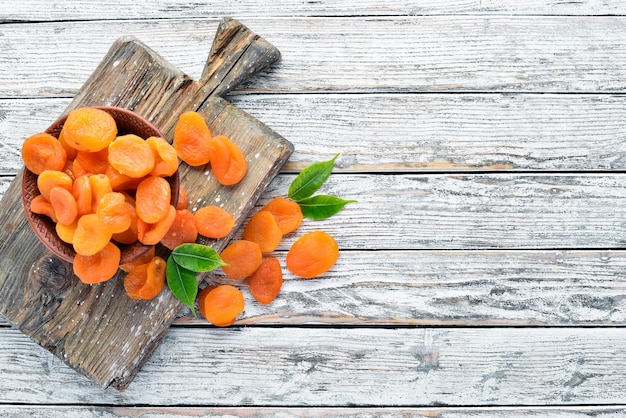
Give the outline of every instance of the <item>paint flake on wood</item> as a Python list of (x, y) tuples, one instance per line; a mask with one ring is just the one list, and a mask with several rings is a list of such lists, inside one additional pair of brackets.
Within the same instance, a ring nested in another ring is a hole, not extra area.
[[(109, 282), (94, 286), (82, 285), (72, 273), (72, 265), (50, 255), (37, 240), (27, 224), (21, 204), (21, 171), (8, 189), (0, 204), (3, 215), (0, 231), (0, 311), (11, 323), (69, 365), (105, 387), (126, 388), (157, 346), (182, 305), (167, 290), (151, 301), (133, 301), (124, 294), (121, 272)], [(196, 110), (203, 115), (214, 133), (227, 135), (242, 148), (249, 162), (249, 174), (238, 185), (227, 187), (219, 186), (211, 174), (209, 166), (192, 168), (181, 163), (181, 183), (197, 203), (220, 200), (220, 205), (241, 222), (293, 151), (293, 146), (278, 134), (220, 97), (258, 71), (279, 60), (278, 50), (235, 20), (226, 19), (220, 24), (203, 76), (196, 82), (168, 63), (136, 39), (127, 36), (116, 42), (66, 110), (93, 105), (111, 105), (131, 109), (149, 119), (170, 141), (178, 115), (187, 110)], [(219, 252), (233, 235), (217, 241), (207, 242)]]

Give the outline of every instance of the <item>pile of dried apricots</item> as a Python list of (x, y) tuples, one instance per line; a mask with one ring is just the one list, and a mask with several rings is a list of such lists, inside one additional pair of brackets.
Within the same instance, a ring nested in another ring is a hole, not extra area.
[[(92, 284), (110, 280), (120, 268), (126, 272), (124, 287), (128, 296), (134, 299), (152, 299), (162, 291), (166, 282), (166, 261), (155, 255), (154, 247), (144, 255), (130, 263), (121, 265), (119, 244), (140, 243), (153, 246), (159, 243), (171, 250), (182, 244), (196, 242), (199, 234), (208, 238), (223, 238), (231, 232), (235, 223), (234, 216), (217, 206), (205, 206), (192, 213), (189, 209), (186, 191), (181, 184), (177, 202), (172, 202), (172, 191), (166, 179), (178, 170), (179, 159), (191, 166), (210, 164), (214, 176), (223, 185), (235, 185), (245, 177), (248, 169), (246, 158), (241, 149), (225, 135), (213, 136), (201, 115), (192, 111), (181, 114), (177, 123), (172, 144), (159, 137), (142, 138), (133, 134), (119, 135), (115, 119), (105, 111), (88, 106), (70, 112), (58, 138), (46, 133), (37, 133), (26, 139), (22, 147), (22, 155), (26, 168), (37, 175), (37, 184), (40, 194), (33, 199), (30, 208), (32, 212), (47, 216), (55, 222), (58, 238), (72, 245), (76, 252), (73, 267), (74, 273), (83, 283)], [(235, 281), (247, 279), (250, 292), (259, 303), (268, 304), (277, 297), (283, 281), (282, 269), (277, 258), (269, 256), (279, 245), (284, 235), (294, 232), (304, 219), (298, 202), (278, 196), (253, 215), (243, 230), (243, 239), (231, 243), (219, 255), (227, 265), (221, 267), (226, 276)], [(320, 231), (305, 234), (294, 243), (286, 256), (286, 265), (289, 271), (302, 278), (313, 278), (329, 270), (338, 259), (338, 245), (331, 236)], [(240, 289), (231, 285), (224, 284), (217, 286), (207, 286), (198, 293), (198, 304), (202, 315), (215, 326), (231, 325), (244, 308), (244, 299)]]

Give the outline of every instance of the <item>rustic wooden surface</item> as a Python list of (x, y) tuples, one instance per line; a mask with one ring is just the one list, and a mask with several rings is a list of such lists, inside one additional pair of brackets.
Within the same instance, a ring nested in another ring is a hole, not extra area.
[[(258, 305), (246, 291), (246, 310), (233, 328), (215, 329), (183, 310), (127, 391), (103, 390), (4, 322), (0, 322), (0, 416), (270, 416), (609, 417), (626, 415), (626, 245), (626, 129), (626, 1), (447, 1), (307, 2), (295, 1), (187, 2), (171, 0), (49, 3), (4, 0), (0, 20), (0, 193), (4, 194), (20, 167), (19, 148), (24, 136), (49, 124), (67, 106), (117, 37), (133, 34), (194, 79), (202, 79), (213, 33), (223, 15), (237, 18), (282, 51), (282, 61), (230, 93), (226, 98), (292, 142), (296, 151), (257, 203), (282, 195), (295, 173), (307, 164), (342, 153), (324, 192), (360, 201), (328, 221), (305, 222), (298, 233), (322, 228), (337, 237), (342, 253), (337, 267), (320, 279), (303, 281), (287, 274), (282, 294), (271, 306)], [(281, 259), (298, 234), (291, 234), (275, 253)]]

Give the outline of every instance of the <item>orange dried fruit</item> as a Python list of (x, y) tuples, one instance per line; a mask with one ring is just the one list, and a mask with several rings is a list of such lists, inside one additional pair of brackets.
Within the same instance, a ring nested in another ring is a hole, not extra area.
[(198, 112), (192, 111), (181, 113), (175, 127), (173, 146), (177, 152), (179, 158), (191, 166), (198, 166), (206, 164), (211, 160), (211, 133), (204, 119)]
[(92, 255), (86, 256), (77, 254), (73, 263), (73, 270), (77, 277), (85, 284), (93, 284), (103, 282), (109, 280), (117, 273), (121, 256), (121, 252), (117, 246), (109, 241), (100, 251)]
[(77, 203), (77, 216), (81, 216), (92, 212), (92, 192), (90, 180), (88, 175), (84, 175), (75, 179), (72, 186), (72, 193)]
[(44, 170), (37, 178), (37, 187), (43, 197), (49, 200), (50, 194), (50, 190), (55, 187), (61, 187), (71, 191), (73, 182), (70, 176), (62, 171), (50, 170)]
[(279, 245), (282, 239), (283, 235), (273, 215), (268, 211), (259, 211), (251, 217), (244, 229), (243, 234), (244, 240), (255, 242), (259, 245), (263, 253), (268, 253), (274, 251)]
[(237, 280), (242, 280), (252, 275), (260, 265), (263, 259), (261, 249), (257, 243), (245, 240), (239, 240), (231, 243), (219, 254), (224, 262), (228, 264), (227, 266), (222, 266), (222, 270), (230, 279)]
[(116, 169), (119, 173), (135, 178), (141, 178), (149, 174), (153, 169), (155, 165), (155, 154), (150, 145), (142, 138), (134, 134), (127, 134), (116, 138), (108, 147), (108, 161), (112, 167)]
[(110, 179), (106, 175), (102, 174), (96, 174), (94, 175), (90, 175), (89, 178), (92, 196), (92, 211), (95, 212), (97, 211), (97, 207), (99, 203), (101, 198), (108, 193), (110, 193), (113, 191), (111, 186)]
[(175, 220), (176, 216), (176, 211), (173, 205), (169, 205), (165, 216), (155, 223), (146, 223), (139, 216), (137, 226), (138, 236), (138, 240), (145, 245), (155, 245), (161, 241), (165, 237)]
[(71, 192), (65, 188), (57, 186), (52, 188), (50, 191), (50, 203), (52, 206), (57, 222), (68, 225), (73, 223), (77, 216), (77, 204)]
[(106, 112), (100, 109), (89, 107), (83, 107), (72, 111), (69, 113), (62, 129), (62, 135), (66, 144), (80, 151), (96, 152), (104, 149), (117, 137), (117, 128), (116, 123), (112, 116)]
[(245, 156), (239, 146), (233, 142), (226, 136), (220, 135), (213, 138), (210, 143), (211, 147), (210, 156), (211, 154), (211, 168), (214, 175), (220, 184), (225, 185), (233, 185), (239, 183), (244, 177), (247, 172), (247, 162)]
[(130, 298), (135, 299), (149, 300), (154, 298), (160, 294), (165, 285), (166, 278), (165, 273), (166, 267), (166, 263), (161, 257), (155, 256), (147, 263), (132, 267), (124, 279), (124, 287), (127, 294)]
[(281, 267), (277, 258), (269, 257), (264, 260), (256, 271), (248, 278), (249, 289), (254, 299), (263, 304), (269, 304), (276, 298), (280, 291), (283, 283), (283, 276)]
[(234, 226), (235, 220), (234, 216), (219, 206), (209, 205), (198, 209), (194, 214), (196, 226), (198, 233), (204, 237), (216, 239), (225, 237), (231, 232)]
[(108, 158), (108, 148), (103, 148), (105, 149), (95, 152), (81, 151), (77, 151), (76, 156), (73, 163), (78, 165), (89, 174), (105, 174), (106, 170), (109, 165)]
[(318, 276), (324, 273), (334, 266), (338, 258), (339, 253), (337, 244), (334, 238), (322, 231), (314, 231), (303, 235), (292, 245), (286, 257), (286, 264), (289, 271), (295, 275), (304, 278), (310, 278)]
[(155, 158), (155, 162), (154, 167), (150, 173), (151, 175), (165, 177), (171, 176), (178, 170), (178, 155), (176, 149), (163, 138), (154, 136), (146, 139), (146, 143), (150, 146), (153, 151)]
[(299, 204), (293, 200), (282, 197), (277, 197), (272, 200), (263, 207), (262, 210), (270, 212), (272, 214), (283, 234), (287, 234), (296, 230), (300, 225), (303, 219), (303, 215)]
[(66, 164), (66, 151), (58, 140), (53, 136), (47, 133), (42, 132), (33, 135), (27, 138), (23, 143), (21, 151), (23, 160), (27, 169), (37, 175), (41, 174), (44, 170), (49, 170), (62, 171)]
[(206, 287), (199, 292), (198, 299), (198, 303), (201, 314), (213, 325), (222, 327), (232, 325), (236, 320), (237, 316), (243, 312), (244, 308), (244, 298), (242, 292), (232, 285), (221, 285), (214, 287)]
[(112, 239), (117, 242), (123, 244), (132, 244), (138, 241), (138, 225), (139, 219), (136, 213), (136, 211), (133, 205), (129, 203), (130, 214), (131, 218), (131, 222), (129, 228), (122, 232), (113, 234)]
[(30, 204), (30, 210), (34, 213), (47, 216), (54, 222), (56, 223), (57, 219), (55, 215), (54, 210), (50, 202), (41, 195), (36, 195), (32, 200)]
[(179, 188), (178, 200), (176, 205), (176, 209), (179, 210), (187, 209), (189, 204), (188, 197), (188, 195), (184, 187), (181, 185)]
[(111, 240), (112, 234), (108, 229), (104, 228), (99, 218), (94, 212), (90, 214), (84, 215), (78, 219), (77, 227), (74, 233), (73, 242), (73, 246), (77, 254), (85, 256), (90, 256), (102, 251), (109, 242)]
[(164, 178), (156, 176), (149, 176), (140, 183), (137, 188), (135, 197), (137, 214), (142, 221), (149, 224), (157, 222), (166, 216), (169, 210), (171, 199), (171, 190), (170, 185)]
[(178, 246), (185, 243), (192, 243), (196, 242), (198, 234), (195, 217), (189, 210), (184, 209), (182, 210), (176, 210), (176, 215), (174, 221), (167, 232), (165, 236), (161, 238), (160, 243), (170, 250), (174, 250)]
[(75, 231), (77, 227), (77, 219), (72, 223), (68, 225), (60, 223), (56, 223), (55, 228), (57, 234), (61, 240), (67, 243), (72, 244)]
[(102, 196), (99, 202), (96, 213), (99, 218), (102, 225), (106, 228), (113, 234), (121, 233), (129, 229), (132, 221), (131, 206), (126, 200), (125, 196), (121, 193), (117, 192), (111, 192)]
[(148, 263), (152, 260), (156, 253), (156, 247), (152, 246), (145, 253), (134, 260), (124, 264), (120, 265), (120, 269), (128, 273), (132, 268)]

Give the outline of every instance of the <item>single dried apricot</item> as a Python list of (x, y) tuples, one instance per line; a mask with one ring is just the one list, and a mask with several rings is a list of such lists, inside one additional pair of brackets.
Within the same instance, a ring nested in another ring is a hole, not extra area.
[(130, 262), (120, 265), (120, 269), (128, 273), (132, 268), (148, 263), (152, 260), (156, 253), (156, 247), (152, 246), (142, 255)]
[(92, 192), (90, 180), (88, 175), (84, 175), (75, 179), (72, 186), (72, 193), (77, 203), (77, 216), (81, 216), (92, 212)]
[(78, 254), (74, 257), (73, 268), (74, 272), (79, 279), (84, 283), (89, 284), (93, 284), (107, 281), (115, 275), (118, 269), (121, 256), (121, 252), (118, 247), (112, 243), (108, 242), (102, 250), (92, 255), (86, 256)]
[(54, 211), (57, 222), (67, 225), (72, 224), (77, 217), (77, 204), (71, 192), (65, 188), (57, 186), (52, 188), (50, 191), (50, 203)]
[(97, 174), (89, 176), (89, 178), (92, 194), (92, 211), (95, 212), (97, 211), (97, 207), (101, 199), (104, 195), (113, 191), (111, 186), (110, 179), (106, 175), (102, 174)]
[(75, 231), (77, 227), (77, 219), (72, 223), (68, 225), (60, 223), (56, 223), (55, 228), (57, 234), (61, 240), (67, 243), (72, 244)]
[(74, 233), (73, 242), (73, 246), (77, 254), (86, 256), (90, 256), (102, 251), (107, 244), (111, 240), (112, 234), (108, 229), (104, 228), (99, 218), (94, 212), (90, 214), (84, 215), (78, 219), (77, 227)]
[(234, 226), (235, 220), (234, 216), (219, 206), (209, 205), (210, 206), (205, 206), (197, 210), (194, 215), (198, 233), (204, 237), (217, 239), (227, 236), (232, 230)]
[(111, 192), (102, 196), (99, 202), (96, 213), (104, 227), (108, 229), (114, 234), (123, 232), (130, 228), (132, 219), (131, 210), (131, 205), (127, 203), (124, 194), (117, 192)]
[(106, 173), (106, 170), (109, 165), (108, 156), (108, 148), (103, 148), (105, 149), (95, 152), (81, 151), (77, 151), (74, 163), (76, 163), (89, 174), (102, 174)]
[(146, 143), (151, 147), (155, 156), (155, 162), (154, 167), (150, 174), (156, 176), (166, 177), (171, 176), (178, 170), (178, 155), (176, 149), (163, 138), (153, 136), (146, 139)]
[(34, 213), (47, 216), (54, 222), (56, 223), (57, 219), (55, 215), (54, 210), (50, 202), (41, 195), (36, 195), (32, 200), (30, 204), (30, 210)]
[(198, 166), (206, 164), (211, 160), (211, 133), (204, 119), (198, 112), (192, 111), (181, 113), (175, 127), (173, 145), (177, 153), (179, 158), (191, 166)]
[(142, 138), (134, 134), (126, 134), (128, 135), (119, 136), (108, 146), (108, 160), (112, 167), (116, 169), (119, 173), (135, 178), (140, 178), (149, 174), (153, 169), (155, 165), (155, 155), (150, 145)]
[(169, 205), (165, 216), (155, 223), (146, 223), (139, 216), (137, 225), (138, 235), (138, 240), (145, 245), (155, 245), (160, 242), (170, 229), (176, 218), (176, 210), (173, 205)]
[(220, 184), (225, 185), (233, 185), (239, 183), (243, 178), (247, 172), (247, 162), (245, 156), (239, 146), (233, 142), (226, 136), (220, 135), (211, 139), (211, 168), (214, 175)]
[(263, 253), (268, 253), (273, 251), (277, 248), (281, 241), (283, 236), (282, 232), (272, 214), (267, 211), (259, 211), (251, 217), (244, 229), (243, 234), (244, 240), (255, 242), (259, 245)]
[(198, 234), (195, 217), (189, 210), (184, 209), (182, 210), (176, 210), (176, 215), (174, 221), (167, 232), (165, 236), (161, 238), (160, 243), (172, 251), (178, 246), (185, 243), (192, 243), (196, 242)]
[(184, 187), (181, 185), (179, 188), (178, 200), (176, 205), (176, 209), (179, 210), (187, 209), (189, 204), (188, 197), (188, 195)]
[(106, 148), (117, 137), (117, 127), (114, 118), (108, 113), (100, 109), (89, 107), (83, 107), (72, 111), (69, 113), (62, 129), (62, 135), (66, 144), (80, 151), (96, 152)]
[(214, 288), (206, 287), (199, 292), (198, 303), (201, 314), (213, 325), (222, 327), (232, 325), (235, 321), (238, 315), (242, 313), (244, 309), (244, 298), (242, 292), (232, 285), (220, 285)]
[(252, 275), (260, 265), (263, 259), (261, 249), (257, 243), (245, 240), (239, 240), (231, 243), (219, 254), (224, 262), (229, 265), (222, 267), (223, 272), (231, 279), (238, 280), (242, 280)]
[(170, 185), (164, 178), (156, 176), (149, 176), (140, 183), (137, 188), (135, 197), (136, 203), (136, 210), (140, 219), (146, 223), (155, 223), (165, 217), (168, 213), (171, 201), (171, 190)]
[(71, 191), (73, 182), (70, 176), (65, 173), (61, 171), (51, 170), (44, 170), (37, 178), (37, 187), (43, 197), (49, 200), (50, 194), (50, 190), (55, 187), (61, 187)]
[(261, 209), (264, 211), (269, 211), (274, 217), (283, 234), (287, 234), (296, 230), (300, 225), (303, 219), (303, 215), (299, 204), (293, 200), (282, 197), (277, 197), (272, 200)]
[(278, 259), (271, 257), (267, 257), (248, 280), (249, 289), (253, 297), (259, 302), (263, 304), (269, 304), (276, 298), (279, 293), (283, 283), (283, 276), (281, 267)]
[(122, 232), (113, 234), (112, 239), (117, 242), (123, 244), (132, 244), (138, 241), (138, 225), (139, 219), (136, 213), (136, 211), (133, 205), (129, 203), (130, 214), (131, 218), (131, 222), (129, 228)]
[(326, 233), (321, 231), (314, 231), (303, 235), (292, 245), (286, 257), (286, 264), (289, 271), (295, 275), (304, 278), (310, 278), (318, 276), (324, 273), (334, 266), (338, 258), (339, 253), (337, 244), (333, 237)]
[(160, 294), (164, 287), (166, 278), (165, 273), (166, 267), (166, 263), (161, 257), (155, 256), (147, 263), (133, 267), (124, 278), (124, 287), (127, 294), (130, 298), (146, 300), (152, 299)]
[(47, 133), (42, 132), (33, 135), (27, 138), (23, 143), (21, 151), (23, 160), (27, 169), (38, 176), (45, 170), (51, 170), (62, 171), (65, 166), (67, 157), (65, 150), (59, 141), (53, 136)]

